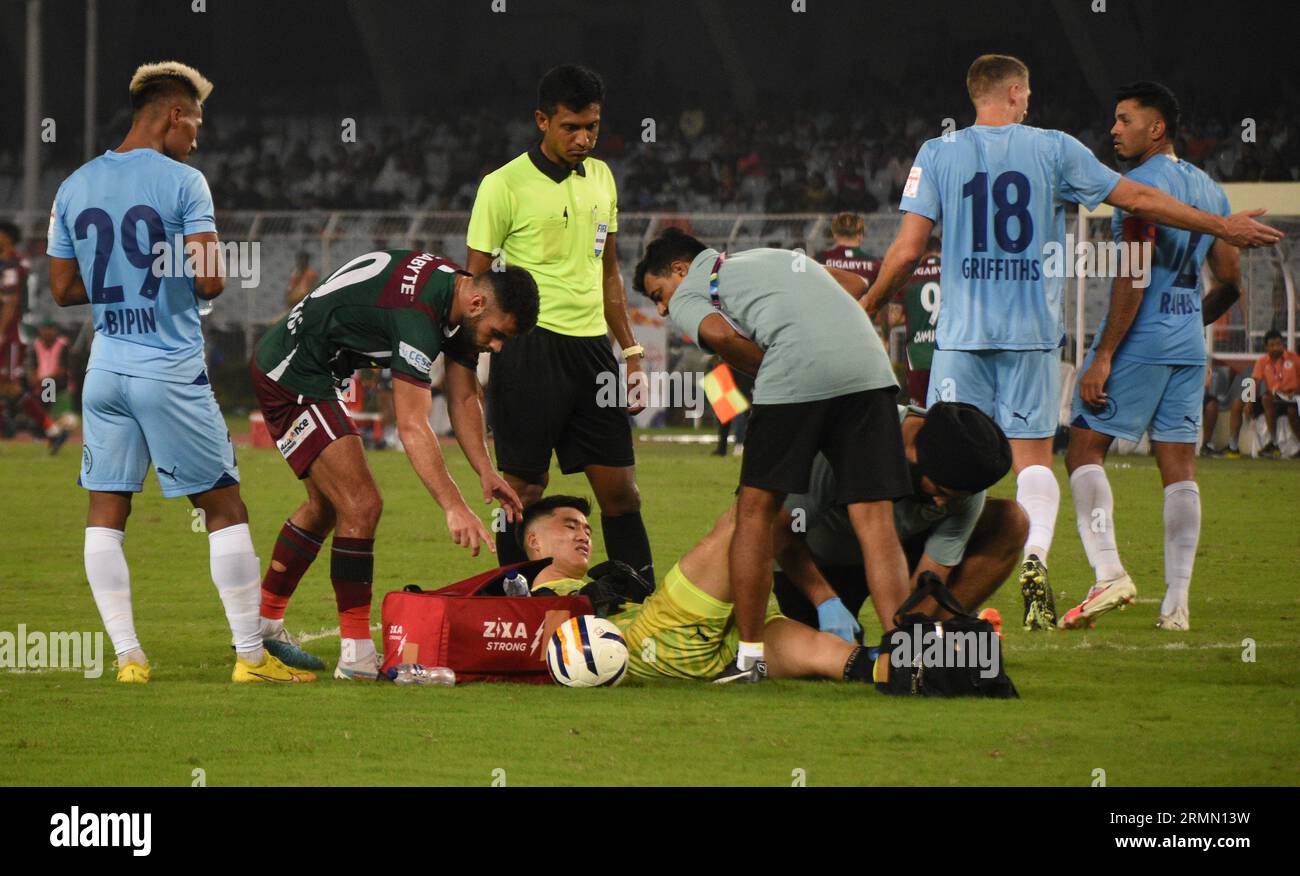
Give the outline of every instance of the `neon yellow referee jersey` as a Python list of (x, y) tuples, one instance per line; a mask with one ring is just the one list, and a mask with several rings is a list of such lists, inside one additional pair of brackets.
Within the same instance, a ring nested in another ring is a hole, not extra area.
[(604, 162), (589, 157), (571, 170), (546, 159), (538, 145), (486, 176), (479, 187), (471, 215), (467, 238), (467, 247), (494, 255), (500, 250), (506, 263), (529, 269), (538, 284), (540, 297), (539, 326), (561, 334), (582, 337), (603, 336), (607, 331), (604, 314), (602, 259), (608, 234), (617, 233), (617, 193), (612, 173)]

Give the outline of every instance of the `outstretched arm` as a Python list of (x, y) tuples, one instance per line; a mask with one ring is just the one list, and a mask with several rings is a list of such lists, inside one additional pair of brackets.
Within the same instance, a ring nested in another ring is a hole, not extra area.
[(445, 512), (447, 524), (456, 545), (470, 547), (473, 556), (477, 556), (482, 541), (495, 553), (493, 540), (481, 521), (468, 507), (458, 487), (448, 472), (435, 435), (429, 425), (429, 415), (433, 406), (429, 385), (403, 379), (395, 379), (393, 392), (395, 413), (399, 434), (410, 464), (422, 482)]
[(449, 417), (456, 438), (466, 457), (479, 476), (485, 504), (490, 504), (494, 497), (499, 500), (508, 521), (513, 522), (522, 518), (522, 503), (515, 492), (494, 469), (486, 444), (486, 431), (479, 384), (476, 372), (459, 363), (448, 359), (446, 363), (446, 385)]
[(1265, 214), (1265, 209), (1247, 210), (1224, 217), (1196, 209), (1153, 187), (1139, 183), (1122, 177), (1104, 201), (1130, 214), (1154, 223), (1209, 234), (1236, 246), (1244, 247), (1271, 246), (1283, 238), (1282, 232), (1258, 222), (1253, 218)]

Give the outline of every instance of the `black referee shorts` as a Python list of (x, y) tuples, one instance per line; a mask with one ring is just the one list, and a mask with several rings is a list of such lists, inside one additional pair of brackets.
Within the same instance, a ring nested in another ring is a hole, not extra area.
[(612, 378), (616, 390), (624, 383), (607, 337), (572, 337), (537, 327), (528, 333), (508, 339), (501, 352), (492, 355), (488, 394), (489, 415), (493, 429), (498, 469), (521, 476), (535, 476), (548, 472), (553, 450), (564, 474), (579, 472), (589, 465), (630, 466), (634, 464), (631, 423), (625, 407), (599, 407), (598, 390)]
[(897, 389), (891, 386), (811, 402), (753, 405), (745, 443), (740, 484), (784, 494), (806, 492), (813, 462), (818, 452), (824, 453), (836, 478), (836, 505), (891, 500), (913, 494), (896, 403)]

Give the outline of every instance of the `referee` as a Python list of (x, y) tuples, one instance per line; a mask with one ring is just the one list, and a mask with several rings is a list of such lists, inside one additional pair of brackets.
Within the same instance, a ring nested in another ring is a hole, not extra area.
[[(540, 310), (536, 330), (510, 340), (492, 358), (488, 405), (495, 438), (497, 465), (526, 508), (544, 495), (553, 451), (563, 473), (585, 472), (601, 510), (601, 524), (608, 557), (628, 563), (650, 581), (654, 580), (650, 545), (641, 516), (629, 416), (642, 408), (598, 406), (599, 375), (619, 372), (606, 332), (612, 332), (622, 350), (630, 399), (634, 383), (644, 380), (641, 345), (636, 344), (628, 316), (625, 292), (617, 261), (617, 192), (608, 165), (590, 156), (598, 135), (605, 87), (597, 74), (582, 66), (562, 65), (549, 70), (540, 80), (535, 118), (541, 137), (539, 144), (483, 178), (475, 200), (467, 233), (468, 267), (474, 276), (507, 264), (526, 268), (539, 284)], [(503, 564), (526, 560), (512, 524), (497, 533), (498, 556)]]

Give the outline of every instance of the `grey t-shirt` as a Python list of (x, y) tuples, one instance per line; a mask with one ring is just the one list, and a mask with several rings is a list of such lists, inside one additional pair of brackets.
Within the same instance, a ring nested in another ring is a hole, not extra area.
[[(809, 492), (787, 496), (784, 508), (792, 514), (801, 509), (806, 543), (816, 562), (824, 566), (863, 564), (860, 548), (845, 507), (834, 502), (836, 484), (832, 469), (824, 456), (819, 453), (813, 463)], [(919, 497), (907, 497), (894, 501), (894, 519), (900, 542), (926, 533), (924, 553), (940, 565), (953, 567), (961, 562), (969, 539), (984, 507), (986, 492), (982, 491), (966, 497), (949, 500), (942, 509)], [(924, 415), (922, 409), (899, 406), (900, 421), (911, 415)]]
[[(729, 255), (720, 270), (718, 292), (723, 316), (764, 350), (764, 359), (756, 379), (753, 398), (754, 404), (779, 404), (815, 401), (872, 389), (897, 386), (887, 353), (862, 308), (823, 267), (803, 254), (788, 250), (760, 248)], [(669, 303), (669, 319), (698, 346), (700, 321), (716, 311), (709, 298), (709, 278), (719, 252), (708, 248), (697, 256)]]

